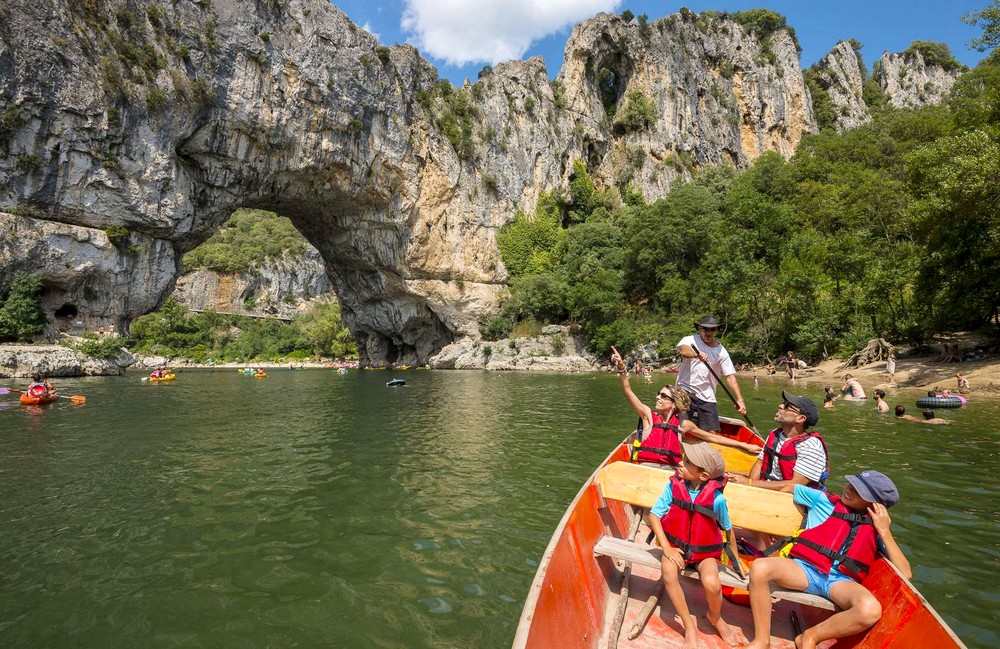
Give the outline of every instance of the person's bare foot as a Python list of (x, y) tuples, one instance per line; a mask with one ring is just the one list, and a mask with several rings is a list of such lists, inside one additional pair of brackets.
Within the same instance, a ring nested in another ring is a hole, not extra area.
[(694, 615), (690, 615), (689, 624), (685, 625), (685, 637), (682, 649), (699, 649), (697, 634), (697, 619)]
[(755, 639), (753, 642), (743, 649), (770, 649), (769, 639), (765, 640), (761, 640)]
[(715, 626), (721, 638), (730, 646), (736, 646), (738, 643), (738, 637), (734, 629), (729, 625), (725, 621), (720, 614), (717, 620), (713, 620), (711, 615), (706, 615), (706, 619)]
[(804, 633), (799, 635), (795, 637), (794, 643), (797, 649), (816, 649), (817, 643), (810, 638), (808, 638), (806, 633)]

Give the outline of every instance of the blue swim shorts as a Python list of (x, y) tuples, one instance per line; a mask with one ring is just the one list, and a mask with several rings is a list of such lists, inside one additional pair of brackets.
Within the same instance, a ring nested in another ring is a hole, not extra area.
[(810, 594), (816, 595), (830, 599), (829, 591), (832, 585), (841, 581), (852, 581), (850, 577), (835, 569), (831, 570), (830, 574), (824, 574), (811, 564), (799, 558), (792, 558), (798, 564), (805, 574), (809, 585), (803, 592)]

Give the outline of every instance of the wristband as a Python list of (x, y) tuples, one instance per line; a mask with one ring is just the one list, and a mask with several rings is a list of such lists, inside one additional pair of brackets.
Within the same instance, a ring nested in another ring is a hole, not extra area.
[(752, 487), (752, 478), (749, 478), (748, 476), (748, 486)]

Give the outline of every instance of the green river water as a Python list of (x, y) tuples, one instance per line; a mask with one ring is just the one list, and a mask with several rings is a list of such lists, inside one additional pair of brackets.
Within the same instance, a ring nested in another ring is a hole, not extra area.
[[(20, 406), (13, 394), (0, 398), (0, 647), (509, 647), (538, 560), (565, 508), (587, 476), (636, 422), (614, 376), (468, 372), (274, 370), (263, 380), (218, 370), (181, 372), (172, 384), (148, 385), (135, 372), (125, 377), (55, 380), (65, 394), (83, 394), (89, 399), (83, 408), (65, 400), (42, 408)], [(877, 467), (895, 478), (904, 500), (891, 511), (896, 537), (914, 565), (914, 583), (970, 647), (1000, 646), (1000, 618), (998, 497), (1000, 402), (974, 397), (966, 409), (939, 412), (951, 426), (918, 425), (878, 415), (871, 404), (844, 404), (823, 413), (817, 429), (827, 434), (834, 470), (829, 486), (839, 492), (845, 472)], [(763, 433), (770, 425), (783, 382), (744, 385), (752, 417)], [(916, 391), (888, 397), (915, 412)], [(650, 402), (658, 385), (641, 385), (640, 394)], [(406, 378), (406, 387), (386, 388), (386, 379)], [(819, 403), (822, 387), (801, 385)]]

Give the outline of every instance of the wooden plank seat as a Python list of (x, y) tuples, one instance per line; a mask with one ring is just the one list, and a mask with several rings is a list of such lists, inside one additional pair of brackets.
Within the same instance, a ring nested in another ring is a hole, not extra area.
[[(729, 483), (724, 490), (733, 527), (778, 536), (790, 536), (799, 528), (805, 510), (794, 503), (791, 494)], [(624, 502), (647, 509), (652, 507), (663, 491), (672, 472), (625, 462), (617, 462), (606, 465), (597, 476), (596, 481), (601, 497)], [(660, 568), (663, 550), (645, 544), (604, 535), (593, 549), (595, 554), (654, 568)], [(772, 590), (772, 600), (786, 600), (828, 610), (836, 610), (835, 604), (824, 598), (795, 591)], [(722, 585), (746, 589), (749, 584), (726, 567), (719, 574)], [(697, 570), (690, 569), (682, 571), (685, 576), (698, 578)]]

